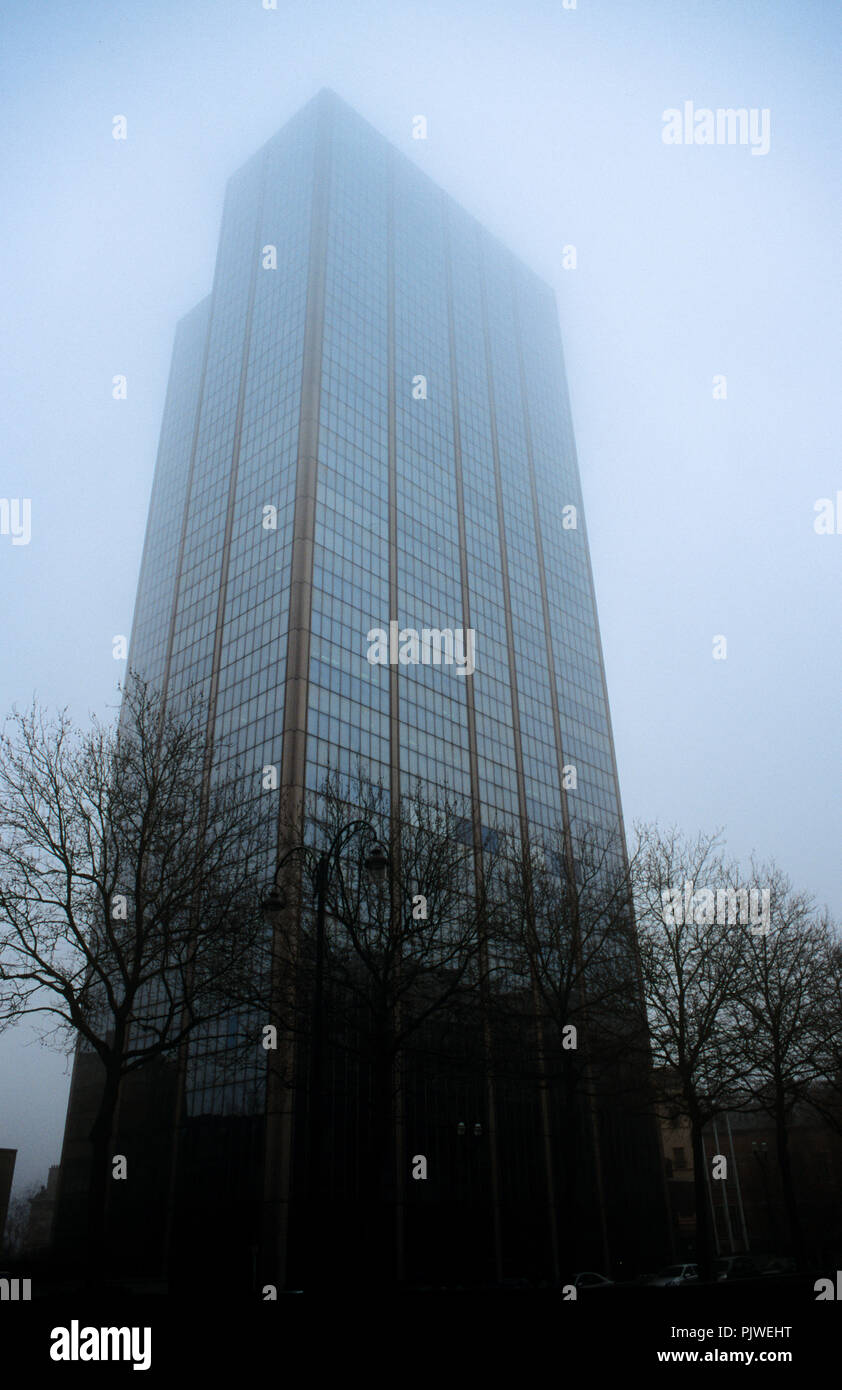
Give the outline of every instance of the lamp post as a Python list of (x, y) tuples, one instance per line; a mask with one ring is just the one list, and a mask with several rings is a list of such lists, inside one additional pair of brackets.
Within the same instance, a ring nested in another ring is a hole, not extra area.
[(777, 1246), (779, 1242), (778, 1233), (778, 1223), (774, 1213), (770, 1190), (768, 1170), (768, 1146), (767, 1141), (752, 1141), (752, 1152), (759, 1165), (761, 1173), (770, 1234), (773, 1243)]
[[(469, 1283), (475, 1277), (476, 1237), (473, 1196), (480, 1185), (478, 1181), (479, 1173), (475, 1170), (474, 1155), (476, 1154), (478, 1170), (479, 1152), (471, 1146), (459, 1143), (457, 1147), (462, 1212), (461, 1221), (462, 1227), (461, 1250), (462, 1277)], [(460, 1140), (465, 1139), (470, 1127), (461, 1119), (456, 1126), (456, 1134)], [(483, 1128), (481, 1123), (476, 1121), (470, 1131), (475, 1140), (483, 1137)]]
[(377, 878), (383, 878), (390, 863), (389, 851), (378, 841), (367, 821), (359, 819), (343, 825), (335, 834), (328, 848), (322, 851), (303, 843), (291, 846), (278, 862), (271, 886), (262, 899), (261, 909), (266, 922), (275, 929), (288, 902), (282, 883), (283, 871), (294, 858), (299, 859), (310, 881), (316, 902), (315, 961), (310, 1062), (308, 1126), (308, 1152), (309, 1166), (307, 1197), (310, 1214), (311, 1269), (314, 1273), (320, 1245), (315, 1236), (320, 1216), (318, 1207), (321, 1191), (323, 1136), (323, 1080), (325, 1041), (324, 995), (324, 971), (327, 894), (334, 872), (341, 872), (341, 855), (354, 836), (373, 842), (363, 861), (367, 871)]

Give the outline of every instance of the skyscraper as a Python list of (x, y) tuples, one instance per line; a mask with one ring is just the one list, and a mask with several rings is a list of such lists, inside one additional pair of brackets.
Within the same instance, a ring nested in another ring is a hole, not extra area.
[[(327, 776), (361, 774), (397, 798), (419, 784), (433, 798), (444, 784), (465, 804), (464, 835), (479, 865), (501, 827), (536, 840), (559, 829), (574, 860), (581, 835), (600, 828), (622, 867), (622, 817), (581, 494), (553, 292), (333, 93), (322, 91), (229, 181), (212, 293), (178, 325), (138, 589), (129, 665), (174, 701), (195, 688), (208, 700), (213, 741), (275, 794), (263, 802), (266, 815), (303, 813)], [(423, 1196), (446, 1207), (459, 1183), (479, 1194), (482, 1255), (476, 1265), (490, 1276), (517, 1272), (549, 1219), (553, 1125), (521, 1087), (496, 1084), (492, 1073), (470, 1102), (479, 1114), (452, 1111), (457, 1140), (482, 1136), (483, 1152), (438, 1163), (475, 1165), (464, 1180), (433, 1178)], [(241, 1196), (230, 1220), (232, 1250), (259, 1206), (260, 1154), (268, 1145), (275, 1208), (295, 1203), (296, 1108), (268, 1135), (262, 1087), (203, 1063), (199, 1039), (185, 1073), (179, 1190), (197, 1213), (186, 1240), (195, 1248), (206, 1212), (196, 1195), (204, 1181)], [(660, 1209), (655, 1131), (640, 1117), (613, 1131), (602, 1118), (583, 1149), (582, 1204), (593, 1211), (593, 1262), (616, 1257), (615, 1220), (629, 1243), (628, 1194), (643, 1195), (641, 1225)], [(558, 1253), (537, 1256), (535, 1269), (558, 1274)], [(419, 1145), (436, 1108), (414, 1112)]]

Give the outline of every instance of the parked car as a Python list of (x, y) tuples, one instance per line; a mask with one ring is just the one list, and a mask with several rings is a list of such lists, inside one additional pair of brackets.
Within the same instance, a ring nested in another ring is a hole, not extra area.
[(698, 1266), (694, 1263), (682, 1263), (668, 1266), (662, 1269), (648, 1279), (647, 1283), (652, 1286), (680, 1286), (692, 1282), (698, 1282)]
[(769, 1259), (762, 1271), (762, 1276), (779, 1276), (793, 1274), (797, 1273), (797, 1265), (795, 1260), (790, 1257), (777, 1256)]
[(591, 1271), (585, 1271), (574, 1274), (572, 1282), (577, 1289), (584, 1288), (596, 1288), (613, 1286), (614, 1281), (607, 1278), (599, 1273)]
[(714, 1266), (714, 1278), (718, 1282), (757, 1277), (760, 1272), (760, 1267), (755, 1259), (746, 1255), (733, 1255), (718, 1259)]

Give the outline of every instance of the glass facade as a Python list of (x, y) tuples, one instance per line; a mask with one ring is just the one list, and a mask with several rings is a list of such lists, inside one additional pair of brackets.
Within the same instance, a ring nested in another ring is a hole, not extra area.
[[(445, 784), (472, 800), (482, 825), (525, 820), (550, 832), (563, 818), (618, 829), (620, 811), (579, 480), (553, 292), (338, 99), (322, 93), (229, 182), (213, 294), (178, 325), (139, 588), (129, 664), (176, 699), (192, 686), (215, 702), (215, 737), (231, 756), (261, 769), (281, 762), (305, 324), (313, 242), (313, 185), (319, 140), (326, 177), (323, 304), (319, 329), (318, 433), (307, 698), (306, 786), (315, 791), (327, 771), (352, 772), (361, 760), (375, 782), (399, 768), (402, 788), (421, 780), (433, 791)], [(460, 680), (455, 665), (398, 664), (398, 744), (390, 748), (390, 669), (367, 662), (367, 633), (392, 621), (403, 629), (475, 629), (476, 673)]]

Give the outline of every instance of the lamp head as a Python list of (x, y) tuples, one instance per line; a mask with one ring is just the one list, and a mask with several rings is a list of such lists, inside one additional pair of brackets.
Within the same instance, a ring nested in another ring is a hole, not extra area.
[(284, 895), (277, 887), (273, 887), (263, 898), (261, 902), (261, 911), (264, 918), (267, 922), (272, 923), (277, 920), (286, 905), (286, 900)]
[(364, 860), (366, 869), (377, 878), (383, 878), (389, 865), (389, 855), (385, 848), (378, 842)]

